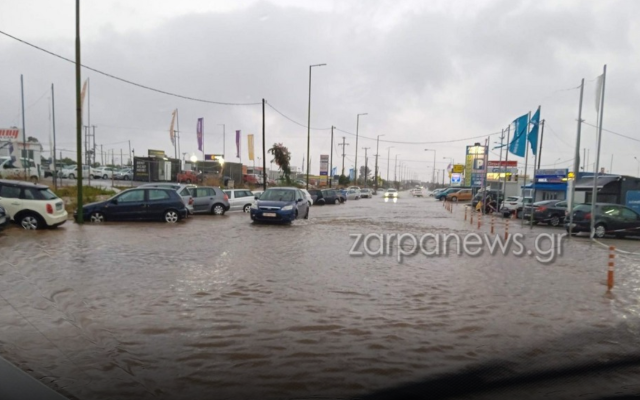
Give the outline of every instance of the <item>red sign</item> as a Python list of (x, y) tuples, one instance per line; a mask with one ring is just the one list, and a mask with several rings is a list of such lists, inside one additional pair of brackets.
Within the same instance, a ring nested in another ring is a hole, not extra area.
[(504, 161), (488, 161), (488, 167), (517, 167), (517, 160), (513, 161), (506, 161), (502, 160)]
[(19, 135), (19, 129), (15, 128), (10, 128), (12, 129), (0, 129), (0, 139), (17, 139)]

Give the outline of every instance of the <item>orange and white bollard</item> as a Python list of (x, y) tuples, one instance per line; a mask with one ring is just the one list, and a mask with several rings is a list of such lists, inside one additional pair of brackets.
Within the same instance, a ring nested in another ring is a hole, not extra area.
[(490, 230), (491, 234), (494, 234), (494, 216), (492, 213), (490, 221)]
[(482, 214), (481, 212), (478, 216), (477, 227), (477, 229), (480, 229), (482, 224)]
[(467, 219), (467, 207), (465, 207), (464, 212), (464, 221), (468, 220)]
[(615, 251), (615, 246), (610, 246), (609, 249), (609, 258), (608, 267), (607, 282), (608, 292), (609, 290), (610, 292), (614, 285), (614, 281)]
[(508, 229), (509, 231), (509, 219), (506, 219), (505, 224), (504, 239), (507, 240), (509, 236)]
[(473, 218), (474, 214), (472, 211), (470, 214), (470, 224), (473, 225)]

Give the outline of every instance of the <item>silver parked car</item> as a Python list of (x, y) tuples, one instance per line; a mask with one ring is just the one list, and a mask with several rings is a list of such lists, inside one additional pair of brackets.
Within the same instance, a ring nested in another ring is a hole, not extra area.
[(115, 172), (114, 178), (117, 180), (132, 180), (133, 178), (133, 173), (132, 169), (129, 169), (125, 168)]
[(219, 187), (205, 186), (190, 187), (189, 190), (194, 199), (194, 213), (210, 213), (216, 215), (224, 215), (225, 212), (230, 210), (230, 204), (228, 195), (222, 191)]
[(246, 213), (250, 212), (251, 206), (255, 200), (255, 196), (250, 190), (246, 189), (230, 189), (228, 190), (224, 190), (224, 192), (228, 197), (229, 202), (231, 211), (237, 211), (241, 210)]
[(176, 190), (180, 194), (187, 209), (190, 215), (194, 213), (194, 199), (190, 191), (191, 187), (192, 188), (198, 187), (196, 185), (184, 184), (171, 183), (167, 182), (165, 183), (159, 182), (161, 183), (154, 183), (144, 184), (138, 187), (149, 187), (170, 188)]

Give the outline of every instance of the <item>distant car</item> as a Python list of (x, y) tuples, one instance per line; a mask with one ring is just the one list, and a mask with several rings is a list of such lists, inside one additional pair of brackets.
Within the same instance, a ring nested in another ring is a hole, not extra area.
[[(162, 220), (168, 223), (175, 223), (187, 217), (188, 212), (178, 192), (170, 188), (139, 187), (126, 190), (105, 201), (88, 204), (82, 207), (83, 219), (95, 223), (100, 223), (106, 221), (153, 220)], [(73, 215), (77, 221), (78, 215), (78, 209)]]
[(451, 188), (447, 188), (434, 195), (434, 198), (437, 200), (444, 200), (449, 193), (456, 192), (462, 189), (463, 188), (457, 187), (449, 187)]
[(523, 219), (527, 220), (531, 220), (531, 215), (533, 210), (533, 224), (542, 223), (546, 223), (552, 226), (559, 226), (563, 224), (567, 208), (567, 201), (563, 200), (547, 200), (538, 202), (525, 206), (523, 211), (524, 213)]
[(248, 184), (257, 185), (262, 184), (262, 179), (259, 175), (255, 174), (246, 174), (244, 175), (243, 176), (243, 182)]
[(206, 186), (196, 186), (194, 185), (186, 187), (193, 199), (193, 214), (202, 213), (208, 213), (216, 215), (222, 215), (231, 208), (229, 196), (218, 187)]
[(98, 168), (94, 168), (93, 177), (93, 178), (98, 179), (110, 179), (114, 178), (114, 174), (115, 172), (114, 168), (110, 167), (100, 167)]
[(449, 201), (457, 202), (460, 201), (468, 201), (472, 200), (473, 194), (472, 189), (459, 189), (461, 190), (450, 192), (452, 193), (447, 194), (446, 199)]
[(188, 170), (184, 170), (180, 172), (179, 172), (176, 177), (177, 182), (182, 183), (194, 183), (201, 182), (202, 180), (202, 174), (199, 174), (194, 171)]
[(144, 188), (147, 187), (165, 188), (169, 188), (177, 191), (183, 200), (184, 204), (187, 209), (189, 214), (194, 214), (194, 199), (190, 191), (192, 188), (196, 188), (196, 185), (165, 182), (166, 183), (161, 182), (159, 183), (152, 183), (144, 184), (138, 187)]
[(345, 189), (335, 189), (336, 193), (337, 193), (341, 203), (345, 203), (348, 199), (347, 194), (347, 190)]
[(322, 199), (322, 191), (319, 189), (310, 189), (308, 192), (312, 199), (312, 204), (317, 204), (320, 202), (318, 201)]
[(505, 199), (500, 208), (500, 211), (505, 218), (510, 216), (511, 214), (515, 213), (517, 218), (521, 218), (522, 214), (523, 207), (529, 204), (533, 204), (533, 199), (529, 197), (524, 198), (520, 196), (510, 196)]
[(397, 190), (392, 188), (387, 188), (389, 189), (386, 189), (383, 195), (384, 198), (398, 198), (398, 192)]
[(310, 207), (303, 194), (298, 188), (292, 187), (279, 187), (275, 188), (269, 188), (252, 204), (250, 215), (253, 222), (285, 222), (290, 223), (299, 218), (308, 219)]
[(314, 201), (310, 193), (310, 192), (305, 189), (300, 189), (303, 194), (304, 194), (306, 198), (309, 203), (309, 206), (312, 206), (314, 203)]
[[(61, 178), (76, 179), (78, 175), (77, 165), (73, 165), (68, 167), (61, 170)], [(100, 174), (93, 168), (91, 168), (87, 165), (82, 165), (82, 174), (84, 180), (89, 177), (94, 178)]]
[(434, 197), (437, 194), (444, 190), (445, 189), (439, 188), (435, 189), (429, 194), (430, 197)]
[(415, 197), (423, 197), (424, 193), (422, 188), (414, 188), (410, 190), (410, 194)]
[(115, 172), (114, 177), (114, 179), (119, 180), (132, 180), (133, 178), (133, 173), (132, 169), (128, 168), (126, 168)]
[(9, 218), (4, 208), (0, 207), (0, 231), (2, 231), (9, 221)]
[(358, 189), (347, 189), (347, 193), (346, 195), (348, 200), (359, 200), (360, 198), (360, 190)]
[(29, 182), (10, 180), (0, 180), (0, 205), (4, 210), (7, 217), (17, 223), (25, 229), (30, 230), (40, 229), (46, 227), (56, 227), (62, 225), (67, 221), (68, 215), (63, 202), (57, 195), (50, 190), (48, 186), (36, 184)]
[(322, 195), (321, 201), (325, 204), (339, 204), (341, 203), (340, 198), (340, 196), (336, 190), (328, 189), (323, 189), (322, 191), (321, 189)]
[(483, 198), (489, 198), (489, 197), (493, 200), (495, 200), (497, 204), (501, 204), (503, 200), (503, 195), (501, 191), (495, 190), (487, 190), (485, 194), (485, 189), (480, 189), (472, 199), (471, 203), (472, 209), (476, 207), (478, 202), (483, 200)]
[(250, 212), (251, 204), (255, 201), (255, 196), (250, 190), (246, 189), (225, 189), (224, 192), (228, 197), (228, 201), (230, 206), (230, 211), (242, 211), (247, 213)]
[(372, 192), (371, 190), (367, 188), (362, 188), (364, 189), (360, 189), (360, 197), (363, 198), (367, 198), (371, 199), (372, 197)]
[[(573, 222), (572, 233), (585, 232), (591, 232), (591, 220), (595, 218), (595, 229), (594, 236), (601, 239), (607, 235), (613, 235), (617, 237), (634, 236), (640, 237), (640, 214), (628, 207), (616, 204), (600, 203), (596, 203), (595, 210), (595, 216), (591, 214), (591, 204), (584, 204), (576, 206), (573, 211)], [(569, 232), (570, 217), (566, 215), (565, 220), (565, 229)]]

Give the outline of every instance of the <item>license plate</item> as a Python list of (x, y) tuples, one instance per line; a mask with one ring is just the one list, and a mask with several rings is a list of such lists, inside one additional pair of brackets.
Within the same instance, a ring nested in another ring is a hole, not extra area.
[(61, 211), (63, 208), (63, 203), (56, 203), (56, 209), (57, 211)]
[(263, 213), (263, 216), (266, 217), (276, 217), (276, 213)]

